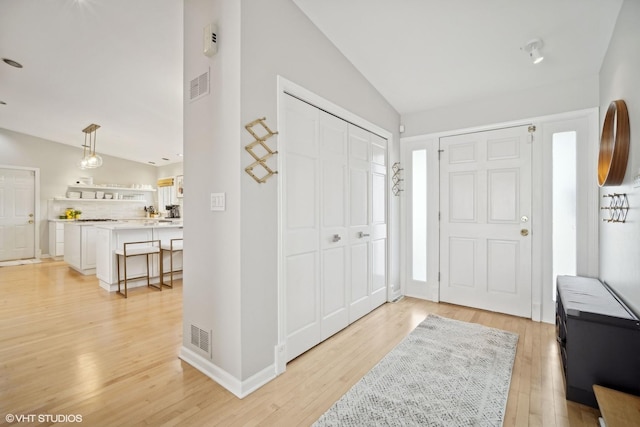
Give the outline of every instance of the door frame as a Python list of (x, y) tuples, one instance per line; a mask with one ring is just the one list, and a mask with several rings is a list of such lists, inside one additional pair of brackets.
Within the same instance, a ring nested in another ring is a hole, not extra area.
[[(417, 147), (426, 147), (432, 159), (427, 158), (429, 180), (427, 189), (429, 194), (437, 194), (437, 208), (439, 212), (440, 183), (429, 170), (434, 168), (433, 151), (439, 149), (439, 138), (466, 133), (481, 132), (500, 128), (533, 124), (537, 128), (534, 136), (532, 158), (532, 247), (532, 320), (550, 323), (555, 323), (555, 307), (552, 292), (552, 226), (549, 211), (543, 208), (551, 205), (552, 191), (551, 139), (554, 132), (570, 122), (583, 121), (587, 146), (578, 151), (578, 181), (587, 182), (592, 181), (593, 185), (586, 188), (580, 201), (583, 211), (582, 223), (586, 229), (585, 240), (589, 245), (588, 250), (578, 255), (578, 274), (598, 275), (599, 250), (598, 246), (599, 212), (599, 189), (596, 182), (599, 135), (599, 108), (591, 108), (575, 111), (512, 121), (415, 136), (400, 139), (401, 151), (401, 161), (405, 170), (407, 196), (401, 199), (401, 209), (404, 213), (401, 217), (402, 243), (401, 268), (401, 294), (439, 302), (439, 285), (436, 272), (428, 273), (427, 282), (420, 288), (411, 282), (411, 238), (411, 206), (409, 198), (411, 186), (411, 150)], [(428, 265), (440, 265), (439, 250), (428, 249)], [(428, 224), (428, 235), (436, 235), (433, 230), (439, 230), (439, 224)], [(439, 240), (437, 245), (428, 244), (428, 248), (439, 247)], [(439, 172), (439, 164), (435, 158), (435, 166)]]
[[(390, 149), (393, 145), (393, 134), (388, 131), (349, 111), (305, 88), (279, 75), (277, 75), (277, 107), (278, 115), (277, 119), (278, 129), (281, 127), (285, 113), (285, 97), (292, 95), (346, 121), (387, 139), (387, 147), (386, 151), (387, 161), (386, 167), (387, 171), (387, 189), (386, 216), (388, 225), (390, 220), (389, 186), (390, 168), (389, 162), (390, 156)], [(286, 308), (285, 299), (286, 291), (284, 281), (284, 253), (283, 249), (284, 233), (283, 215), (284, 205), (284, 189), (282, 176), (278, 176), (278, 199), (277, 203), (278, 231), (278, 245), (277, 249), (278, 259), (277, 273), (278, 279), (278, 300), (277, 304), (278, 320), (278, 341), (274, 350), (276, 376), (286, 372)], [(386, 270), (387, 274), (387, 302), (394, 296), (390, 294), (390, 280), (389, 276), (391, 240), (388, 232), (393, 228), (388, 226), (386, 246), (387, 254)], [(284, 170), (285, 166), (284, 156), (277, 156), (277, 170)], [(285, 152), (286, 143), (285, 138), (278, 138), (278, 151)]]
[(35, 219), (34, 227), (34, 258), (39, 259), (41, 258), (42, 252), (40, 246), (40, 225), (41, 221), (40, 214), (40, 168), (9, 165), (0, 164), (0, 169), (25, 170), (34, 172), (34, 221)]

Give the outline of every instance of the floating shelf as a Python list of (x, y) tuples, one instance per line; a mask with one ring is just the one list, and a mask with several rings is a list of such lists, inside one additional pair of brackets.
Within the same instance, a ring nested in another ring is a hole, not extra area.
[(144, 189), (142, 188), (120, 187), (97, 186), (95, 185), (75, 184), (71, 184), (67, 186), (70, 188), (87, 189), (98, 190), (122, 191), (148, 192), (156, 192), (157, 190), (153, 188), (149, 189), (149, 188)]
[(147, 203), (147, 200), (127, 199), (105, 199), (73, 198), (59, 197), (55, 197), (52, 199), (58, 201), (91, 202), (130, 202), (143, 203)]

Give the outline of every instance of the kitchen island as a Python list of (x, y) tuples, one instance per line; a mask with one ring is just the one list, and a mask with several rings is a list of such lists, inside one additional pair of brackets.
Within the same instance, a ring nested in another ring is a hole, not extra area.
[[(160, 221), (151, 219), (144, 221), (108, 223), (95, 225), (96, 235), (96, 275), (102, 288), (111, 292), (118, 290), (118, 276), (115, 250), (123, 248), (124, 243), (154, 240), (159, 240), (163, 243), (168, 243), (171, 239), (183, 237), (182, 221)], [(145, 257), (135, 257), (127, 259), (127, 271), (129, 277), (139, 276), (145, 273)], [(160, 267), (157, 256), (152, 256), (150, 263), (150, 273), (153, 283), (159, 282)], [(173, 264), (174, 271), (182, 270), (182, 252), (175, 252)], [(128, 288), (146, 286), (146, 279), (137, 279), (128, 281)], [(169, 252), (164, 254), (163, 266), (164, 273), (168, 275), (170, 268)], [(124, 278), (123, 264), (121, 261), (120, 270), (121, 278)], [(174, 274), (174, 278), (181, 278), (181, 272)]]

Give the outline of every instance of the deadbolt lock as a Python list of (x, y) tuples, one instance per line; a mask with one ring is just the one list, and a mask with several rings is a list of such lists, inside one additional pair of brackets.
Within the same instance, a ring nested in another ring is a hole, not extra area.
[(520, 234), (523, 236), (528, 236), (529, 232), (529, 230), (527, 229), (521, 229)]

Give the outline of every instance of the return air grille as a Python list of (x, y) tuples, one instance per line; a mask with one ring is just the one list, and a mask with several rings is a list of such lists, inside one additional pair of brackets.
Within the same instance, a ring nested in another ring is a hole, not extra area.
[(197, 327), (191, 324), (191, 344), (208, 353), (210, 352), (210, 336), (208, 332)]
[(208, 71), (191, 80), (189, 89), (190, 97), (190, 101), (194, 101), (200, 98), (209, 94), (209, 71)]

